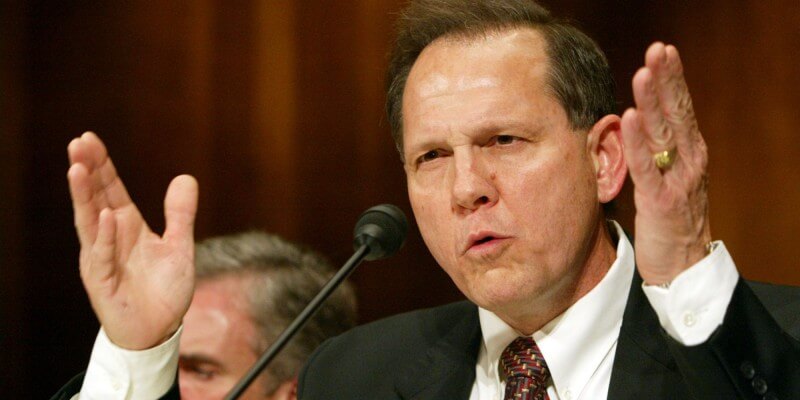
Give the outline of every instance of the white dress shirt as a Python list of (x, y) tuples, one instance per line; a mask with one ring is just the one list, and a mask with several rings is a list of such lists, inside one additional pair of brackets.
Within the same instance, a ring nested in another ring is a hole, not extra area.
[[(619, 225), (614, 223), (618, 238), (617, 258), (599, 284), (562, 314), (532, 335), (542, 351), (552, 377), (548, 389), (550, 400), (606, 400), (619, 332), (635, 265), (633, 249)], [(738, 272), (724, 245), (718, 241), (711, 254), (678, 276), (668, 288), (644, 285), (645, 294), (654, 308), (664, 329), (674, 338), (685, 345), (699, 344), (705, 341), (722, 322), (738, 279)], [(141, 351), (128, 351), (114, 345), (101, 329), (95, 344), (81, 392), (72, 399), (147, 400), (159, 398), (169, 390), (177, 370), (178, 350), (181, 329), (164, 343), (154, 348)], [(476, 377), (469, 400), (502, 400), (506, 383), (500, 380), (499, 359), (504, 348), (520, 334), (488, 310), (478, 309), (483, 338), (476, 366)]]
[[(601, 400), (607, 398), (617, 341), (635, 267), (633, 248), (619, 225), (614, 223), (619, 239), (617, 247), (617, 258), (599, 284), (564, 312), (532, 335), (542, 353), (551, 375), (548, 387), (548, 394), (551, 400)], [(712, 253), (681, 274), (666, 288), (643, 285), (644, 292), (658, 315), (661, 324), (672, 337), (687, 346), (704, 342), (722, 322), (738, 279), (738, 271), (724, 246), (718, 241)], [(492, 312), (479, 308), (482, 341), (476, 366), (476, 377), (469, 400), (503, 400), (505, 383), (501, 379), (499, 360), (502, 352), (514, 339), (522, 335)]]

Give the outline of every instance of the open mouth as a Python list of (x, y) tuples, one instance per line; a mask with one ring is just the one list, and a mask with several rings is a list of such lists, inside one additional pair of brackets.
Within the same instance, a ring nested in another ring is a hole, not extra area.
[(462, 255), (468, 253), (478, 254), (491, 253), (499, 250), (499, 245), (507, 240), (509, 237), (492, 231), (484, 230), (485, 231), (473, 233), (469, 235), (467, 244), (463, 249)]
[(495, 237), (493, 236), (486, 236), (486, 237), (476, 240), (473, 244), (473, 246), (478, 246), (480, 245), (488, 242), (495, 239)]

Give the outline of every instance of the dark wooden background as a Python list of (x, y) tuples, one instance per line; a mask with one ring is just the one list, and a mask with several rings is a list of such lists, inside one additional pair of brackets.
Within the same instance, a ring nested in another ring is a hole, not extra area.
[[(96, 130), (106, 142), (132, 195), (154, 230), (163, 230), (162, 199), (169, 180), (180, 172), (194, 174), (201, 184), (198, 238), (252, 228), (265, 229), (318, 248), (339, 264), (350, 255), (352, 225), (362, 209), (387, 201), (409, 210), (402, 169), (394, 152), (382, 108), (384, 71), (394, 15), (402, 1), (262, 0), (135, 1), (117, 2), (6, 0), (0, 3), (0, 273), (0, 391), (16, 398), (45, 398), (85, 365), (98, 327), (77, 276), (77, 250), (66, 180), (66, 144), (84, 130)], [(679, 45), (700, 121), (710, 149), (713, 237), (725, 240), (745, 277), (800, 285), (800, 246), (795, 244), (800, 228), (800, 111), (800, 3), (795, 0), (687, 1), (562, 1), (544, 1), (558, 15), (576, 20), (607, 52), (619, 83), (620, 108), (630, 105), (629, 82), (650, 42), (659, 38)], [(460, 295), (427, 253), (414, 229), (403, 252), (391, 260), (364, 265), (353, 277), (358, 289), (362, 321), (458, 299)], [(630, 230), (633, 213), (629, 189), (620, 201), (620, 219)]]

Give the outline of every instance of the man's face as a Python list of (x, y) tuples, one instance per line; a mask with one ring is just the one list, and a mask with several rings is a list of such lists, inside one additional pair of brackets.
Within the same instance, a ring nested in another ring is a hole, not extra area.
[(576, 290), (587, 273), (583, 268), (600, 225), (596, 172), (584, 132), (575, 132), (570, 128), (565, 111), (545, 86), (549, 66), (544, 38), (533, 29), (514, 29), (466, 40), (446, 38), (435, 41), (422, 52), (409, 74), (403, 101), (404, 153), (410, 201), (423, 238), (435, 258), (465, 295), (478, 305), (514, 320), (536, 312), (532, 305), (551, 306), (560, 304)]
[[(198, 282), (191, 304), (183, 320), (184, 328), (180, 343), (179, 380), (181, 398), (197, 400), (202, 399), (222, 399), (257, 359), (258, 336), (254, 325), (247, 312), (243, 277), (228, 276), (215, 279)], [(263, 383), (258, 379), (243, 395), (241, 399), (265, 399)]]

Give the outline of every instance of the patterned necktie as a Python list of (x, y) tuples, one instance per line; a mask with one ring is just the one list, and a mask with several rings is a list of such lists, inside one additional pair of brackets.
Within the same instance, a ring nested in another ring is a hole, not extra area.
[(517, 337), (502, 353), (500, 363), (506, 377), (506, 386), (504, 400), (549, 400), (546, 389), (549, 372), (545, 361), (535, 341), (529, 337)]

